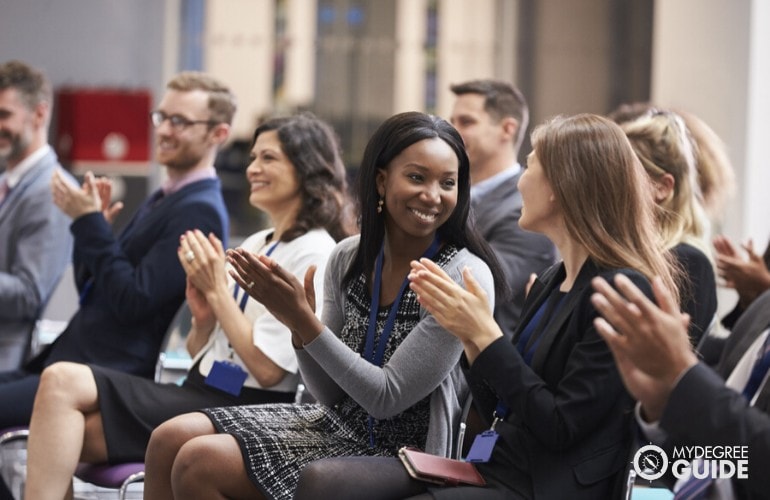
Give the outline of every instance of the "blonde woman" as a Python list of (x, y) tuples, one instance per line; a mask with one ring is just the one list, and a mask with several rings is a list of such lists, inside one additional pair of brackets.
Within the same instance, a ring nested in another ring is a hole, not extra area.
[(652, 109), (635, 120), (620, 124), (652, 182), (654, 199), (658, 206), (657, 215), (658, 228), (666, 248), (671, 250), (683, 271), (684, 279), (680, 286), (681, 308), (692, 317), (689, 332), (692, 344), (697, 345), (701, 337), (715, 318), (716, 308), (716, 282), (713, 265), (710, 259), (709, 223), (701, 201), (700, 189), (698, 185), (693, 145), (683, 119), (676, 113)]

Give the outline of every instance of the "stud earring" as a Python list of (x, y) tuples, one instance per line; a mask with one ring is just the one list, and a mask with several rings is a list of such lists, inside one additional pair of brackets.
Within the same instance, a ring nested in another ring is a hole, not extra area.
[(378, 201), (377, 208), (377, 210), (376, 208), (378, 214), (382, 213), (384, 204), (384, 200), (381, 196)]

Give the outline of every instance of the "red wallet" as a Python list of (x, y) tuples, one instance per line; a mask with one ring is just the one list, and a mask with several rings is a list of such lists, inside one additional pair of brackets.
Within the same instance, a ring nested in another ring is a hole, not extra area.
[(477, 486), (484, 486), (486, 482), (472, 463), (437, 456), (426, 453), (414, 448), (402, 447), (399, 451), (399, 457), (411, 477), (420, 480), (448, 486), (456, 486), (460, 484), (465, 484)]

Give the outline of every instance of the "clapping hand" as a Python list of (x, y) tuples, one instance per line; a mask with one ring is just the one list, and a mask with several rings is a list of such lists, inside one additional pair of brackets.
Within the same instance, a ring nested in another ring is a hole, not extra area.
[(293, 275), (287, 272), (275, 261), (268, 256), (254, 254), (241, 248), (227, 250), (227, 258), (232, 267), (230, 274), (250, 296), (264, 305), (275, 317), (289, 328), (295, 337), (295, 343), (306, 344), (313, 340), (322, 330), (323, 326), (315, 315), (316, 302), (314, 284), (315, 266), (309, 266), (302, 283)]
[(468, 358), (471, 363), (477, 354), (503, 334), (492, 315), (487, 294), (475, 279), (468, 268), (463, 270), (463, 279), (467, 289), (461, 288), (446, 272), (433, 262), (426, 258), (411, 262), (412, 269), (409, 275), (410, 287), (416, 294), (420, 304), (434, 316), (438, 323), (462, 341)]
[(746, 254), (746, 258), (742, 257), (733, 243), (724, 236), (717, 236), (714, 240), (714, 246), (717, 253), (716, 262), (719, 277), (724, 281), (724, 285), (734, 289), (738, 292), (740, 304), (743, 308), (747, 307), (753, 300), (765, 291), (770, 288), (770, 273), (761, 255), (757, 254), (754, 249), (753, 241), (749, 239), (742, 247)]
[(605, 340), (611, 349), (624, 382), (630, 393), (641, 402), (646, 417), (651, 420), (659, 420), (671, 390), (682, 373), (698, 361), (692, 350), (688, 335), (689, 316), (680, 312), (678, 305), (658, 277), (653, 282), (653, 291), (660, 308), (647, 298), (626, 276), (618, 274), (614, 280), (617, 290), (600, 277), (594, 278), (592, 284), (596, 292), (591, 298), (592, 302), (603, 317), (596, 318), (594, 322), (598, 332)]

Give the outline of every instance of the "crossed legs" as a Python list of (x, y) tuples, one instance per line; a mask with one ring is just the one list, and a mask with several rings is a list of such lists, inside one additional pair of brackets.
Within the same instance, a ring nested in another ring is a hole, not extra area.
[(52, 365), (43, 371), (33, 407), (28, 445), (27, 474), (25, 497), (43, 500), (69, 498), (72, 494), (71, 487), (73, 475), (79, 461), (98, 463), (107, 461), (107, 451), (98, 403), (98, 393), (92, 370), (87, 365), (65, 362), (61, 362)]
[(172, 499), (207, 499), (226, 498), (231, 499), (262, 498), (261, 493), (247, 476), (239, 445), (233, 436), (218, 433), (207, 416), (202, 413), (190, 413), (168, 420), (153, 431), (145, 459), (145, 474), (144, 497), (149, 500)]

